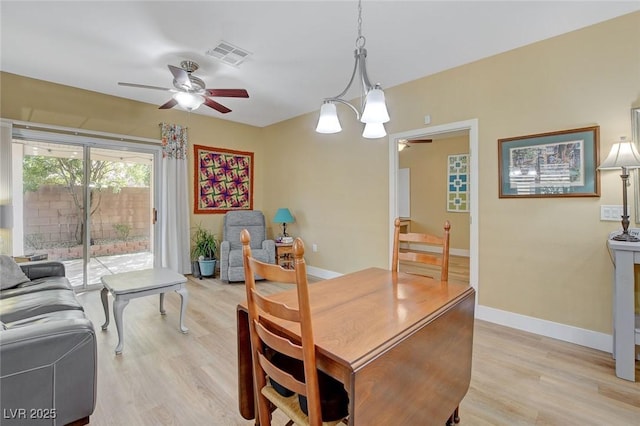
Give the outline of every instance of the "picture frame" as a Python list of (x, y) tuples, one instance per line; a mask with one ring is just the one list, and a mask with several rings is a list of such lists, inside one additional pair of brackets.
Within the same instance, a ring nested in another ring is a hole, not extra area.
[(234, 210), (253, 210), (253, 175), (254, 153), (199, 145), (194, 145), (194, 214), (208, 213), (213, 214), (222, 214)]
[(499, 198), (542, 198), (565, 197), (600, 197), (600, 176), (597, 168), (599, 163), (599, 125), (581, 128), (507, 138), (498, 139)]
[[(640, 107), (636, 107), (631, 109), (632, 140), (640, 150)], [(640, 225), (640, 173), (638, 169), (633, 170), (634, 175), (634, 191), (635, 213), (635, 223)]]

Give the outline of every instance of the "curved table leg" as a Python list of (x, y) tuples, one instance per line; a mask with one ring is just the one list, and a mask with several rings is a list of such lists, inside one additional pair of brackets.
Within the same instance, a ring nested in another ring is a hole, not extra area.
[(166, 315), (166, 312), (164, 308), (164, 299), (165, 293), (160, 293), (159, 296), (159, 306), (160, 314), (162, 315)]
[(175, 291), (180, 295), (181, 299), (180, 322), (180, 329), (182, 333), (188, 333), (188, 328), (184, 326), (184, 318), (186, 310), (186, 308), (188, 300), (188, 293), (187, 288), (183, 287)]
[(105, 315), (105, 321), (103, 325), (101, 326), (102, 330), (106, 330), (110, 322), (108, 308), (108, 291), (107, 289), (103, 287), (101, 291), (101, 299)]
[(129, 304), (129, 300), (125, 299), (121, 299), (116, 296), (114, 302), (113, 310), (114, 312), (114, 317), (118, 335), (118, 344), (115, 350), (116, 355), (121, 355), (124, 344), (123, 317), (123, 312), (124, 308)]

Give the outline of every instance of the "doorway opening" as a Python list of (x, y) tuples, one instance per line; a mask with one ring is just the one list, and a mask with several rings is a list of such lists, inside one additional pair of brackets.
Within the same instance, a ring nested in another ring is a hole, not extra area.
[(468, 195), (469, 203), (469, 277), (470, 283), (478, 292), (478, 252), (479, 248), (478, 239), (478, 160), (477, 156), (478, 148), (478, 119), (469, 120), (428, 127), (390, 135), (389, 142), (389, 254), (392, 250), (393, 240), (393, 220), (399, 216), (400, 206), (400, 195), (398, 190), (399, 174), (399, 156), (398, 143), (406, 140), (451, 137), (458, 135), (467, 135), (469, 143), (468, 149), (469, 159), (469, 191)]

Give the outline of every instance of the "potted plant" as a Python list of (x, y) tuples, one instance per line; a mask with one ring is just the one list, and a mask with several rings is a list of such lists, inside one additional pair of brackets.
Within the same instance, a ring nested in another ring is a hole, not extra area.
[(199, 223), (194, 232), (193, 237), (192, 258), (198, 261), (198, 265), (200, 270), (200, 276), (212, 276), (214, 275), (218, 243), (215, 234), (202, 227)]

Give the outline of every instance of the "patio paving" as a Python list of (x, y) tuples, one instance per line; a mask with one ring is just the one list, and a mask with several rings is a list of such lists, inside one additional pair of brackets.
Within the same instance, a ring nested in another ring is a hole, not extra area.
[[(101, 285), (101, 277), (105, 275), (109, 275), (121, 272), (152, 268), (153, 266), (153, 254), (150, 252), (142, 252), (138, 253), (91, 257), (88, 267), (88, 277), (87, 286)], [(74, 287), (81, 287), (83, 284), (83, 259), (63, 260), (66, 271), (66, 276)]]

